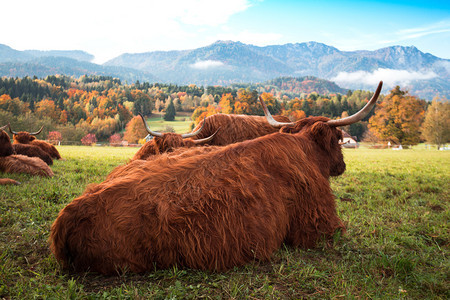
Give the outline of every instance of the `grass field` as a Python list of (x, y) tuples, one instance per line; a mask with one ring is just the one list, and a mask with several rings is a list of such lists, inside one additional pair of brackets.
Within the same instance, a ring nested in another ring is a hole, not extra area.
[(59, 146), (59, 151), (66, 161), (56, 161), (52, 167), (55, 177), (48, 179), (12, 174), (0, 174), (0, 177), (9, 177), (23, 182), (21, 186), (0, 186), (0, 298), (13, 299), (51, 298), (74, 299), (78, 298), (99, 299), (194, 299), (199, 298), (226, 299), (295, 299), (299, 298), (318, 299), (352, 299), (357, 298), (396, 299), (400, 298), (419, 299), (449, 299), (450, 280), (449, 245), (449, 206), (450, 152), (419, 149), (396, 151), (386, 150), (352, 149), (344, 150), (348, 170), (342, 176), (332, 179), (332, 187), (337, 199), (339, 216), (347, 224), (347, 234), (335, 238), (333, 247), (322, 245), (312, 251), (284, 247), (276, 252), (270, 262), (253, 262), (223, 273), (206, 272), (175, 267), (167, 270), (158, 270), (141, 275), (125, 274), (118, 277), (107, 277), (89, 273), (73, 274), (61, 270), (49, 251), (47, 241), (50, 227), (60, 209), (83, 192), (88, 184), (101, 182), (114, 167), (125, 163), (138, 148)]
[(191, 131), (191, 127), (190, 127), (193, 122), (190, 118), (191, 114), (183, 114), (179, 113), (175, 118), (175, 121), (165, 121), (159, 113), (154, 113), (151, 118), (147, 118), (147, 122), (150, 128), (155, 131), (159, 131), (164, 132), (167, 127), (168, 126), (172, 127), (176, 133), (182, 134), (183, 133), (187, 133)]

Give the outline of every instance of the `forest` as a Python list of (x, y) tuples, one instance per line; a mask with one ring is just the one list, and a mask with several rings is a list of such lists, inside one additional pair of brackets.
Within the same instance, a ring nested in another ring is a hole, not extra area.
[[(95, 137), (95, 141), (108, 142), (113, 136), (116, 142), (126, 138), (127, 124), (140, 113), (148, 117), (156, 113), (167, 113), (169, 106), (175, 107), (174, 114), (181, 113), (190, 115), (193, 122), (192, 127), (203, 117), (217, 113), (264, 115), (257, 97), (261, 96), (273, 114), (279, 114), (287, 116), (293, 121), (310, 116), (322, 115), (333, 119), (351, 115), (363, 107), (372, 95), (373, 91), (349, 90), (345, 93), (328, 93), (320, 94), (313, 90), (326, 91), (326, 87), (316, 88), (322, 84), (315, 77), (293, 78), (282, 78), (258, 85), (210, 86), (205, 87), (193, 85), (183, 86), (136, 81), (132, 84), (123, 83), (118, 79), (107, 76), (82, 76), (78, 78), (60, 75), (41, 78), (0, 78), (0, 125), (10, 124), (17, 131), (21, 130), (32, 131), (44, 126), (44, 139), (55, 139), (64, 144), (80, 144), (86, 136)], [(398, 87), (388, 95), (381, 95), (379, 100), (380, 106), (369, 114), (364, 120), (344, 129), (359, 140), (365, 139), (371, 141), (391, 141), (395, 143), (416, 144), (424, 139), (420, 129), (425, 119), (425, 114), (430, 103), (409, 94)], [(395, 115), (402, 116), (400, 125)], [(448, 105), (443, 105), (448, 111)]]

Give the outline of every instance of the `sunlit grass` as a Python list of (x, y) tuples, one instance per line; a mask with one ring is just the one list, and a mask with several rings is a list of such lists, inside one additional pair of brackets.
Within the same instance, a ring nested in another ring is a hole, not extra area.
[(252, 298), (260, 299), (269, 298), (291, 299), (302, 298), (331, 299), (337, 298), (420, 299), (449, 299), (449, 196), (450, 152), (420, 149), (396, 151), (388, 150), (344, 149), (347, 170), (342, 176), (331, 179), (340, 217), (347, 225), (346, 235), (337, 236), (331, 248), (321, 244), (317, 249), (306, 250), (284, 247), (275, 253), (271, 262), (253, 262), (223, 273), (206, 272), (175, 267), (139, 275), (125, 274), (119, 277), (106, 277), (95, 274), (71, 274), (61, 270), (49, 251), (47, 241), (50, 227), (60, 209), (82, 193), (88, 184), (101, 182), (113, 168), (128, 161), (139, 148), (66, 146), (57, 147), (65, 161), (55, 161), (52, 169), (56, 176), (49, 179), (17, 174), (0, 174), (0, 177), (8, 177), (23, 182), (20, 186), (0, 186), (0, 299), (60, 298), (159, 299), (231, 298), (235, 299)]
[(163, 118), (163, 114), (156, 113), (146, 120), (150, 128), (155, 131), (159, 131), (164, 132), (167, 127), (172, 127), (175, 132), (180, 134), (187, 133), (191, 131), (191, 125), (193, 122), (190, 117), (190, 115), (178, 115), (175, 117), (175, 121), (165, 121)]

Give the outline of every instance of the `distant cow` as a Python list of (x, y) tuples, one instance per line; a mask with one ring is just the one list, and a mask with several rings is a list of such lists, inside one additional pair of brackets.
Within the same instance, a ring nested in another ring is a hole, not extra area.
[(126, 166), (121, 175), (89, 188), (61, 211), (51, 228), (50, 240), (52, 253), (64, 267), (71, 267), (78, 271), (90, 270), (108, 274), (124, 271), (143, 272), (175, 265), (204, 270), (226, 270), (246, 263), (255, 259), (265, 261), (284, 243), (305, 248), (314, 247), (321, 238), (330, 238), (338, 230), (346, 230), (337, 215), (335, 202), (329, 183), (329, 176), (338, 176), (346, 170), (340, 143), (342, 131), (336, 128), (360, 121), (374, 105), (381, 89), (381, 82), (377, 91), (367, 105), (355, 115), (339, 120), (333, 120), (323, 117), (309, 117), (293, 123), (276, 122), (267, 114), (271, 124), (276, 127), (282, 126), (280, 132), (222, 147), (190, 148), (175, 154), (163, 154), (148, 161), (141, 160), (133, 162), (134, 166)]
[(167, 152), (171, 152), (175, 149), (180, 147), (184, 147), (188, 148), (197, 146), (202, 145), (209, 142), (215, 135), (217, 133), (218, 129), (210, 135), (202, 139), (193, 140), (192, 137), (193, 137), (201, 132), (203, 128), (201, 127), (191, 133), (182, 134), (170, 133), (162, 133), (151, 130), (147, 124), (144, 117), (140, 114), (139, 114), (149, 135), (153, 137), (150, 141), (146, 142), (136, 153), (132, 159), (132, 160), (143, 159), (147, 159), (152, 156)]
[[(170, 152), (179, 147), (192, 147), (205, 144), (222, 146), (255, 138), (275, 132), (279, 129), (274, 128), (268, 124), (264, 116), (240, 115), (215, 114), (207, 117), (196, 126), (192, 133), (180, 135), (173, 133), (161, 133), (150, 130), (143, 116), (141, 116), (148, 133), (155, 138), (148, 142), (134, 155), (133, 160), (140, 159), (147, 159), (151, 156), (167, 152)], [(289, 118), (282, 116), (274, 116), (279, 122), (290, 122)]]
[(17, 154), (24, 155), (30, 157), (38, 157), (44, 161), (47, 165), (51, 165), (53, 164), (53, 160), (51, 156), (45, 151), (41, 148), (37, 146), (30, 144), (24, 144), (18, 143), (12, 145), (13, 149), (16, 155)]
[(29, 144), (34, 145), (39, 147), (50, 155), (51, 158), (60, 159), (61, 159), (61, 157), (56, 147), (51, 144), (41, 140), (36, 139), (35, 135), (37, 135), (42, 131), (43, 127), (44, 126), (41, 127), (39, 131), (32, 133), (26, 132), (24, 131), (16, 132), (12, 130), (10, 125), (8, 124), (9, 131), (13, 134), (13, 143), (16, 144)]
[(30, 157), (22, 155), (17, 155), (13, 154), (13, 148), (9, 137), (7, 133), (3, 130), (6, 126), (0, 128), (0, 172), (9, 173), (25, 173), (33, 175), (38, 175), (47, 177), (51, 177), (54, 175), (53, 173), (46, 163), (37, 157)]
[(22, 155), (9, 155), (11, 156), (0, 157), (0, 172), (9, 173), (24, 173), (32, 175), (36, 175), (46, 177), (52, 177), (54, 174), (47, 164), (38, 157), (30, 157)]

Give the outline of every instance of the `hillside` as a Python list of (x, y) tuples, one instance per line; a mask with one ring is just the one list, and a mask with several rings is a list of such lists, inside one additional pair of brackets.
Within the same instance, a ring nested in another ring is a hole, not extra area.
[(421, 51), (414, 47), (407, 47), (397, 46), (384, 48), (373, 51), (341, 51), (333, 47), (323, 44), (314, 42), (290, 44), (261, 47), (230, 41), (219, 41), (208, 46), (190, 50), (162, 52), (153, 52), (122, 55), (104, 64), (110, 66), (127, 66), (150, 72), (164, 81), (179, 84), (185, 84), (194, 83), (200, 85), (227, 85), (235, 83), (250, 83), (261, 82), (284, 76), (296, 77), (301, 76), (314, 76), (334, 81), (344, 88), (349, 89), (372, 89), (380, 79), (386, 82), (385, 89), (389, 89), (396, 85), (400, 85), (411, 93), (430, 100), (437, 94), (443, 96), (450, 97), (450, 60), (442, 59)]
[(298, 97), (304, 94), (309, 95), (307, 94), (316, 93), (321, 95), (338, 94), (346, 94), (348, 90), (342, 88), (333, 82), (312, 76), (307, 76), (303, 77), (281, 77), (260, 83), (252, 84), (232, 84), (231, 87), (236, 89), (241, 88), (247, 88), (258, 91), (258, 93), (268, 92), (280, 98), (283, 95), (287, 95), (291, 97)]
[(111, 76), (130, 83), (137, 81), (153, 83), (157, 82), (178, 85), (221, 86), (226, 87), (232, 84), (242, 84), (246, 85), (260, 83), (283, 77), (296, 77), (312, 76), (334, 82), (345, 90), (365, 89), (372, 90), (381, 79), (385, 82), (383, 93), (398, 85), (412, 94), (428, 100), (432, 99), (437, 95), (450, 99), (450, 60), (441, 58), (422, 52), (413, 46), (409, 47), (396, 46), (383, 48), (373, 51), (362, 50), (358, 51), (342, 51), (331, 46), (315, 42), (300, 43), (260, 47), (232, 41), (218, 41), (213, 44), (195, 49), (175, 51), (158, 51), (133, 54), (129, 53), (123, 54), (101, 65), (90, 63), (92, 55), (82, 51), (38, 51), (34, 50), (18, 51), (0, 43), (0, 76), (13, 77), (35, 76), (40, 77), (59, 74), (71, 76), (92, 75)]

